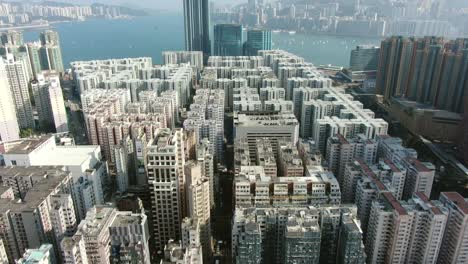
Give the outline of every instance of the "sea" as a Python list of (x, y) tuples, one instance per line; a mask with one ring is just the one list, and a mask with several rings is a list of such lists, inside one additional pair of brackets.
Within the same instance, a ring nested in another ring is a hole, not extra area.
[[(60, 35), (64, 65), (68, 68), (72, 61), (99, 59), (136, 57), (153, 57), (153, 63), (158, 64), (162, 62), (161, 53), (165, 50), (184, 50), (184, 28), (183, 17), (182, 13), (161, 12), (150, 16), (111, 20), (99, 19), (94, 19), (83, 21), (52, 23), (51, 28), (58, 31)], [(380, 45), (381, 38), (346, 37), (326, 35), (296, 34), (288, 32), (274, 32), (272, 36), (273, 49), (283, 49), (305, 58), (309, 62), (318, 65), (348, 66), (351, 50), (358, 45)], [(25, 41), (34, 41), (39, 39), (40, 30), (24, 31)]]

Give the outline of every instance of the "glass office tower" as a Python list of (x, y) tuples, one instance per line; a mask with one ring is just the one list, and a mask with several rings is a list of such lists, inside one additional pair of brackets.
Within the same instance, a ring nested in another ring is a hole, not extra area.
[(243, 45), (242, 26), (234, 24), (219, 24), (214, 26), (214, 55), (219, 56), (242, 56), (243, 52)]

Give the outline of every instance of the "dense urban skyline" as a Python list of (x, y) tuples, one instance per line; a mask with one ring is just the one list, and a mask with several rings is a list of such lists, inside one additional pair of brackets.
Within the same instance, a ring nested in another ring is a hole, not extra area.
[[(468, 111), (468, 39), (460, 37), (464, 28), (443, 20), (455, 10), (438, 0), (404, 1), (276, 1), (251, 0), (226, 6), (204, 0), (183, 0), (171, 4), (154, 3), (160, 8), (176, 8), (183, 13), (184, 32), (178, 32), (183, 49), (161, 49), (162, 63), (158, 65), (150, 56), (133, 57), (122, 54), (114, 58), (77, 60), (64, 66), (61, 34), (49, 28), (42, 30), (33, 41), (25, 41), (23, 31), (11, 29), (0, 33), (0, 252), (0, 264), (27, 263), (55, 264), (118, 263), (198, 264), (321, 263), (337, 264), (430, 263), (466, 263), (468, 236)], [(278, 29), (291, 36), (298, 34), (367, 35), (377, 33), (382, 39), (380, 45), (359, 45), (349, 53), (349, 67), (319, 66), (288, 50), (272, 48)], [(49, 3), (0, 4), (0, 20), (7, 24), (24, 26), (39, 17), (51, 20), (64, 16), (67, 20), (131, 18), (133, 10), (111, 5), (93, 5), (83, 0), (84, 6), (56, 5)], [(396, 25), (417, 27), (405, 36), (391, 36), (393, 31), (385, 32), (387, 22), (395, 29)], [(320, 18), (323, 28), (315, 28), (315, 18)], [(429, 15), (437, 18), (427, 23)], [(420, 37), (423, 32), (434, 36)], [(446, 37), (459, 34), (455, 40)]]

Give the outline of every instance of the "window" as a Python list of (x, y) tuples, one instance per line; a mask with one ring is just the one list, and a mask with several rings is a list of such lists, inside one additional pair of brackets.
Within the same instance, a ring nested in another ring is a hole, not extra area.
[(16, 166), (17, 164), (16, 160), (11, 160), (11, 164), (12, 166)]

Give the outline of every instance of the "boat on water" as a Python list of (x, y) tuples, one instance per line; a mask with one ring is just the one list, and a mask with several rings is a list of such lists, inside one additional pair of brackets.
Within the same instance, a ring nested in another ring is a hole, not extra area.
[(276, 33), (280, 33), (282, 31), (278, 30), (274, 30), (271, 32)]
[(289, 31), (289, 34), (292, 35), (296, 34), (296, 31)]

